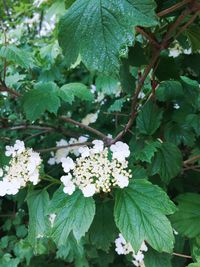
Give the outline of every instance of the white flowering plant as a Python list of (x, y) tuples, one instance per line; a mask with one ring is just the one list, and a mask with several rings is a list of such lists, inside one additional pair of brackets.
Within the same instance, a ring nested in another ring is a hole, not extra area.
[(200, 0), (33, 0), (2, 0), (0, 4), (0, 206), (0, 267), (132, 267), (200, 267), (200, 261), (200, 181), (199, 177), (200, 163), (200, 73), (199, 69), (200, 33)]

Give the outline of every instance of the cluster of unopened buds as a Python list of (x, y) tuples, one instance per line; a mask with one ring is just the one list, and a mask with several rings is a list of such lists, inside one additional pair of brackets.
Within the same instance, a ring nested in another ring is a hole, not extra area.
[(39, 176), (40, 166), (42, 161), (40, 157), (39, 153), (35, 152), (30, 148), (25, 148), (24, 142), (17, 139), (13, 146), (6, 146), (6, 150), (5, 155), (11, 158), (9, 164), (0, 169), (0, 196), (9, 195), (14, 195), (18, 193), (19, 189), (25, 187), (28, 182), (32, 182), (35, 186), (39, 181)]
[(144, 252), (147, 252), (148, 248), (145, 243), (146, 242), (143, 242), (138, 252), (136, 254), (131, 245), (131, 244), (126, 241), (122, 235), (123, 234), (119, 234), (119, 236), (115, 241), (115, 247), (116, 245), (115, 251), (120, 255), (125, 255), (132, 254), (133, 258), (132, 263), (137, 267), (145, 267), (144, 260)]
[(93, 145), (90, 149), (88, 146), (80, 147), (79, 150), (80, 156), (74, 161), (71, 157), (66, 157), (61, 159), (63, 169), (66, 175), (62, 176), (61, 180), (64, 186), (64, 192), (70, 195), (74, 192), (76, 188), (80, 189), (85, 197), (92, 197), (95, 193), (104, 192), (106, 193), (111, 191), (112, 187), (117, 186), (121, 188), (127, 187), (129, 183), (129, 179), (131, 178), (131, 170), (128, 169), (128, 161), (125, 159), (130, 156), (130, 151), (128, 145), (122, 142), (118, 142), (114, 144), (109, 148), (105, 147), (103, 142), (99, 140), (92, 141)]

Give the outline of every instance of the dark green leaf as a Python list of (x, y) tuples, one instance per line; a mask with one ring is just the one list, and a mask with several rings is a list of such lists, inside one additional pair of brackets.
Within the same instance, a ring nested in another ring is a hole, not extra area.
[[(70, 196), (65, 194), (59, 188), (59, 191), (55, 193), (54, 198), (53, 196), (52, 202), (56, 204), (51, 206), (51, 213), (56, 212), (57, 215), (53, 226), (51, 236), (55, 243), (59, 246), (66, 244), (69, 235), (72, 230), (74, 235), (78, 241), (87, 232), (93, 220), (95, 213), (95, 206), (93, 198), (85, 198), (81, 192), (82, 191), (77, 191)], [(61, 203), (59, 207), (58, 206), (59, 200)]]
[(27, 200), (29, 212), (29, 220), (28, 235), (28, 239), (30, 243), (34, 248), (37, 252), (37, 240), (46, 236), (48, 229), (49, 224), (49, 220), (46, 214), (49, 202), (49, 196), (47, 192), (48, 191), (42, 190), (44, 191), (33, 191), (28, 194)]
[(47, 82), (49, 83), (39, 83), (35, 85), (34, 89), (29, 91), (24, 95), (23, 100), (23, 106), (26, 116), (28, 120), (33, 121), (37, 119), (46, 111), (52, 112), (52, 113), (56, 114), (58, 109), (60, 105), (60, 100), (57, 94), (58, 94), (58, 89), (55, 83), (51, 82)]
[(113, 213), (113, 205), (111, 201), (105, 201), (105, 202), (97, 204), (96, 210), (96, 214), (95, 216), (89, 232), (89, 236), (92, 244), (94, 244), (98, 249), (102, 249), (103, 250), (108, 251), (111, 244), (116, 239), (117, 235), (117, 229), (114, 222)]
[(69, 84), (64, 85), (60, 88), (59, 95), (64, 101), (65, 101), (71, 104), (74, 100), (76, 96), (77, 97), (82, 100), (88, 101), (92, 101), (94, 98), (93, 94), (90, 91), (84, 84), (78, 83), (71, 83)]
[(59, 42), (68, 61), (69, 65), (75, 62), (80, 53), (83, 63), (90, 69), (106, 73), (116, 73), (119, 69), (119, 60), (120, 50), (133, 42), (133, 25), (150, 26), (157, 24), (154, 13), (155, 5), (154, 1), (150, 0), (144, 0), (143, 2), (136, 0), (126, 1), (128, 0), (113, 0), (109, 1), (105, 0), (77, 0), (70, 8), (62, 19), (59, 26)]
[(179, 150), (174, 144), (165, 142), (167, 143), (162, 143), (162, 144), (158, 151), (155, 155), (150, 168), (151, 169), (151, 173), (152, 175), (157, 174), (159, 174), (161, 178), (165, 183), (169, 182), (171, 178), (175, 177), (181, 170), (182, 164), (182, 158), (181, 154)]
[(200, 195), (192, 193), (187, 193), (177, 197), (178, 207), (179, 210), (172, 216), (171, 215), (171, 220), (175, 229), (181, 234), (191, 238), (196, 237), (200, 234), (200, 226), (199, 228), (200, 222)]
[(163, 113), (153, 102), (149, 101), (142, 109), (139, 113), (137, 117), (137, 126), (139, 129), (140, 133), (148, 135), (151, 135), (159, 128), (161, 121)]
[(135, 251), (139, 249), (143, 240), (145, 240), (156, 250), (160, 252), (171, 252), (173, 248), (174, 238), (172, 229), (169, 221), (165, 216), (165, 214), (170, 214), (175, 211), (175, 207), (166, 194), (162, 189), (157, 186), (153, 185), (146, 180), (138, 179), (133, 182), (126, 188), (122, 190), (118, 190), (116, 197), (115, 208), (114, 212), (116, 224), (122, 234), (126, 240), (130, 242)]

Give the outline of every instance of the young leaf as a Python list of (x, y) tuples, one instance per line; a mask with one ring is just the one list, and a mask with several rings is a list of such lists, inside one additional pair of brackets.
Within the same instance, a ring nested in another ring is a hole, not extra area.
[(175, 211), (175, 207), (166, 194), (162, 189), (157, 186), (153, 185), (146, 180), (142, 179), (137, 179), (131, 183), (128, 187), (122, 190), (118, 190), (116, 195), (116, 199), (114, 212), (116, 224), (122, 234), (126, 240), (130, 242), (134, 250), (138, 251), (143, 241), (145, 240), (156, 250), (160, 252), (172, 252), (174, 241), (173, 233), (172, 228), (169, 221), (165, 215), (171, 214)]
[(139, 113), (138, 117), (137, 118), (137, 126), (139, 129), (140, 133), (148, 135), (151, 135), (159, 128), (161, 121), (163, 113), (153, 102), (149, 101), (142, 109)]
[(190, 193), (179, 195), (176, 199), (178, 203), (178, 210), (175, 214), (171, 216), (171, 220), (175, 229), (181, 234), (186, 236), (192, 238), (196, 237), (200, 235), (200, 226), (199, 228), (200, 222), (200, 197), (198, 194)]
[(78, 0), (72, 5), (61, 20), (59, 27), (59, 41), (67, 60), (70, 65), (75, 62), (80, 53), (83, 62), (89, 69), (107, 73), (116, 73), (119, 69), (119, 58), (120, 50), (133, 42), (133, 26), (137, 25), (146, 26), (151, 26), (156, 24), (154, 9), (156, 8), (154, 0), (146, 0), (142, 1), (134, 0), (129, 1), (127, 0)]
[(46, 215), (47, 210), (49, 202), (49, 196), (47, 192), (48, 191), (42, 190), (38, 191), (33, 191), (28, 194), (27, 200), (29, 212), (29, 220), (28, 235), (28, 239), (29, 241), (34, 247), (37, 251), (37, 240), (42, 237), (46, 235), (49, 223), (48, 217)]
[(76, 96), (77, 97), (82, 100), (89, 101), (93, 101), (94, 97), (90, 90), (84, 84), (78, 83), (70, 83), (65, 85), (64, 85), (60, 88), (59, 95), (63, 100), (71, 104), (74, 100)]
[(58, 94), (58, 89), (56, 84), (52, 82), (47, 82), (49, 83), (39, 83), (35, 85), (34, 89), (29, 91), (24, 95), (23, 100), (23, 105), (24, 111), (28, 120), (33, 121), (37, 119), (46, 111), (52, 112), (52, 113), (56, 114), (58, 109), (60, 105), (60, 100), (57, 94)]
[(177, 147), (174, 144), (165, 142), (167, 143), (163, 143), (156, 153), (152, 161), (150, 168), (151, 175), (158, 174), (159, 174), (162, 180), (166, 183), (167, 183), (181, 171), (182, 163), (182, 158), (181, 153)]
[(28, 69), (33, 67), (35, 65), (34, 62), (32, 55), (28, 52), (22, 49), (18, 48), (14, 45), (10, 45), (12, 44), (4, 46), (0, 49), (0, 57), (2, 57), (6, 59), (8, 61), (14, 62), (15, 64), (19, 65), (24, 68)]
[(52, 200), (50, 213), (56, 212), (57, 215), (53, 226), (51, 236), (52, 238), (58, 246), (64, 245), (67, 241), (67, 239), (71, 231), (73, 231), (74, 236), (78, 241), (87, 232), (93, 220), (95, 213), (95, 204), (93, 198), (85, 198), (81, 192), (82, 191), (77, 191), (70, 196), (65, 194), (59, 189), (54, 195)]

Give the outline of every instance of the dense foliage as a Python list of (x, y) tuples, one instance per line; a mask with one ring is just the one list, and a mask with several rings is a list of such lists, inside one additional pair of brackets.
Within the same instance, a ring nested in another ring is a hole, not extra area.
[(0, 205), (0, 267), (68, 266), (83, 267), (132, 266), (155, 267), (200, 267), (200, 107), (200, 54), (200, 0), (36, 0), (3, 0), (0, 4)]

